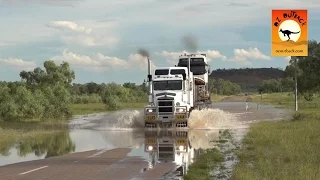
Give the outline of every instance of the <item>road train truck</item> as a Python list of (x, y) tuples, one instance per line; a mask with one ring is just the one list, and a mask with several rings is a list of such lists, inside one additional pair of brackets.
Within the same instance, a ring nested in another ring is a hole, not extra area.
[(148, 56), (148, 70), (149, 104), (144, 109), (145, 128), (157, 128), (188, 127), (188, 121), (191, 111), (196, 108), (198, 109), (204, 107), (210, 103), (210, 94), (208, 91), (208, 80), (209, 66), (207, 63), (206, 54), (185, 54), (179, 57), (179, 61), (177, 65), (173, 67), (160, 67), (155, 69), (151, 75), (151, 63)]

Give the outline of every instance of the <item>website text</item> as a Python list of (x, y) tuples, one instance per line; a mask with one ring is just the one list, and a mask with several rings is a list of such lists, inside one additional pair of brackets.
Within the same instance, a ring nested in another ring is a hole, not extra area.
[(283, 49), (281, 50), (275, 50), (276, 53), (302, 53), (305, 51), (301, 50), (289, 49)]

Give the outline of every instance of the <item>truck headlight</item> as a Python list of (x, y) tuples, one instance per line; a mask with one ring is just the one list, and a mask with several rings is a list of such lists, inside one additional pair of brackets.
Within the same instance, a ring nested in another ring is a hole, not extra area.
[(179, 146), (179, 150), (182, 151), (185, 149), (184, 146), (180, 145), (182, 146)]
[(178, 102), (177, 101), (176, 106), (180, 106), (180, 103)]
[(186, 112), (186, 109), (184, 108), (177, 108), (176, 111), (181, 113), (182, 112)]
[(152, 113), (150, 112), (155, 112), (155, 109), (147, 109), (147, 112)]
[(148, 150), (151, 151), (153, 150), (153, 146), (148, 146)]

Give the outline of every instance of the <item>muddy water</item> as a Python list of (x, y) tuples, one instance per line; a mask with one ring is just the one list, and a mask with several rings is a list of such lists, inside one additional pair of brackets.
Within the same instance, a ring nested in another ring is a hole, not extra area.
[[(183, 132), (157, 132), (145, 131), (142, 116), (142, 111), (136, 110), (126, 110), (109, 113), (88, 115), (75, 117), (70, 124), (70, 130), (68, 131), (53, 135), (49, 137), (41, 137), (32, 140), (21, 142), (13, 147), (6, 147), (8, 150), (0, 149), (0, 165), (10, 164), (20, 162), (46, 158), (56, 156), (77, 152), (80, 152), (97, 149), (111, 149), (121, 147), (126, 147), (133, 148), (129, 156), (140, 156), (145, 158), (150, 164), (150, 168), (154, 167), (157, 163), (174, 162), (179, 166), (183, 165), (187, 169), (188, 165), (194, 160), (192, 160), (198, 153), (198, 149), (212, 148), (215, 144), (212, 142), (219, 137), (219, 129), (246, 129), (250, 123), (262, 120), (274, 120), (288, 116), (290, 111), (283, 109), (277, 109), (271, 106), (264, 106), (257, 108), (257, 104), (249, 103), (249, 108), (245, 110), (245, 103), (241, 102), (223, 102), (212, 104), (212, 108), (192, 112), (190, 120), (190, 129)], [(156, 147), (150, 148), (154, 142), (166, 141), (170, 142), (174, 140), (180, 143), (174, 145), (179, 149), (180, 145), (188, 150), (172, 152), (167, 152), (165, 157)]]

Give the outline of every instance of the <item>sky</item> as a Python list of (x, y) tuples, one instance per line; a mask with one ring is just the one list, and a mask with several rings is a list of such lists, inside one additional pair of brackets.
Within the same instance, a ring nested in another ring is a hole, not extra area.
[(43, 61), (54, 60), (58, 64), (64, 61), (69, 62), (76, 75), (75, 83), (84, 83), (88, 82), (105, 83), (113, 82), (120, 83), (128, 82), (141, 83), (147, 78), (147, 61), (137, 53), (140, 48), (148, 50), (152, 61), (152, 67), (171, 66), (178, 63), (178, 56), (185, 52), (191, 52), (180, 40), (185, 36), (191, 36), (197, 39), (197, 51), (206, 53), (212, 70), (222, 68), (263, 67), (285, 68), (289, 62), (287, 57), (271, 57), (271, 9), (308, 9), (308, 39), (320, 40), (320, 0), (303, 0), (262, 1), (258, 4), (256, 0), (221, 1), (215, 0), (100, 0), (0, 0), (0, 81), (13, 81), (20, 80), (19, 72), (23, 70), (32, 70), (36, 67), (43, 67)]

